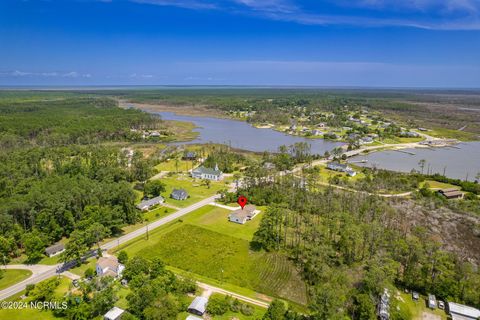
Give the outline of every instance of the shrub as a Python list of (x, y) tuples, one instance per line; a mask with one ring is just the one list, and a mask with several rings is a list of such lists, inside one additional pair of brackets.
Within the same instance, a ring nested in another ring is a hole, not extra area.
[(214, 316), (217, 315), (221, 315), (225, 314), (228, 310), (230, 305), (228, 296), (227, 298), (219, 294), (213, 294), (210, 298), (207, 307), (207, 312)]

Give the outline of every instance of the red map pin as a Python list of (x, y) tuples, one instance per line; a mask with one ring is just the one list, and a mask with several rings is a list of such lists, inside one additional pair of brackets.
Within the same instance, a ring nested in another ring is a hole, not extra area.
[(239, 196), (237, 200), (237, 203), (241, 206), (242, 210), (243, 210), (243, 209), (247, 203), (248, 199), (244, 196)]

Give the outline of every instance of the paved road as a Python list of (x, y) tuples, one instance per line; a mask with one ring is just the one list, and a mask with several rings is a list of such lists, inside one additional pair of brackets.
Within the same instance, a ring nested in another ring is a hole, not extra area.
[[(148, 231), (151, 231), (204, 206), (209, 204), (219, 197), (217, 194), (208, 198), (206, 198), (188, 207), (182, 209), (163, 218), (153, 222), (145, 226), (104, 244), (100, 247), (104, 250), (108, 250), (116, 247), (146, 233), (148, 227)], [(3, 300), (25, 289), (25, 286), (29, 284), (35, 284), (56, 275), (56, 270), (62, 264), (57, 264), (55, 265), (13, 265), (7, 266), (7, 268), (14, 269), (27, 269), (32, 271), (32, 276), (29, 278), (0, 291), (0, 300)], [(61, 273), (66, 276), (71, 277), (72, 274), (67, 271)]]

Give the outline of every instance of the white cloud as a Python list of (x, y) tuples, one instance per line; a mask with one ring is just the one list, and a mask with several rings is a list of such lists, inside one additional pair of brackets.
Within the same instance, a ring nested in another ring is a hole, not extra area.
[(162, 6), (171, 6), (189, 9), (196, 9), (194, 10), (203, 9), (216, 9), (217, 7), (216, 3), (210, 1), (190, 0), (132, 0), (133, 2), (147, 4)]

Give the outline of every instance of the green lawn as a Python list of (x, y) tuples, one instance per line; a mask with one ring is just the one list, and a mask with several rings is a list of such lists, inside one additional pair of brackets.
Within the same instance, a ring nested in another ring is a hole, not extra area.
[(86, 263), (81, 264), (81, 265), (71, 269), (69, 271), (73, 273), (82, 277), (84, 277), (84, 275), (85, 271), (89, 268), (91, 268), (95, 270), (95, 267), (97, 259), (93, 257), (87, 260)]
[[(216, 194), (219, 190), (223, 189), (228, 188), (225, 181), (216, 182), (212, 181), (209, 189), (208, 187), (202, 184), (200, 180), (192, 178), (186, 175), (173, 175), (175, 176), (162, 178), (160, 180), (166, 184), (166, 191), (161, 194), (166, 200), (167, 203), (177, 207), (186, 207), (203, 199)], [(190, 197), (187, 199), (182, 201), (171, 199), (170, 195), (173, 189), (177, 189), (181, 188), (186, 190)]]
[(249, 296), (258, 298), (254, 292), (258, 292), (273, 296), (281, 297), (299, 304), (306, 304), (306, 294), (304, 285), (292, 262), (288, 261), (284, 256), (262, 252), (254, 252), (250, 250), (249, 241), (252, 237), (261, 219), (261, 213), (251, 221), (243, 225), (235, 224), (227, 221), (229, 210), (213, 206), (205, 206), (179, 219), (151, 232), (148, 240), (143, 236), (121, 246), (118, 250), (125, 250), (130, 256), (139, 255), (151, 257), (157, 256), (163, 259), (174, 272), (189, 276), (201, 281)]
[(181, 160), (181, 157), (170, 159), (163, 162), (154, 167), (160, 171), (181, 172), (187, 172), (192, 169), (193, 163), (194, 162), (190, 161)]
[(31, 276), (32, 272), (28, 270), (14, 269), (9, 269), (5, 270), (2, 270), (3, 277), (1, 278), (0, 279), (0, 290), (1, 290), (26, 279)]
[(451, 189), (451, 188), (460, 190), (461, 188), (461, 187), (454, 185), (446, 183), (444, 183), (432, 180), (426, 180), (420, 184), (420, 188), (424, 186), (427, 182), (429, 185), (430, 189)]
[(212, 206), (204, 206), (188, 216), (184, 221), (201, 227), (213, 231), (249, 241), (251, 241), (254, 233), (258, 228), (263, 214), (263, 210), (252, 220), (243, 225), (228, 221), (228, 216), (232, 211), (223, 208)]

